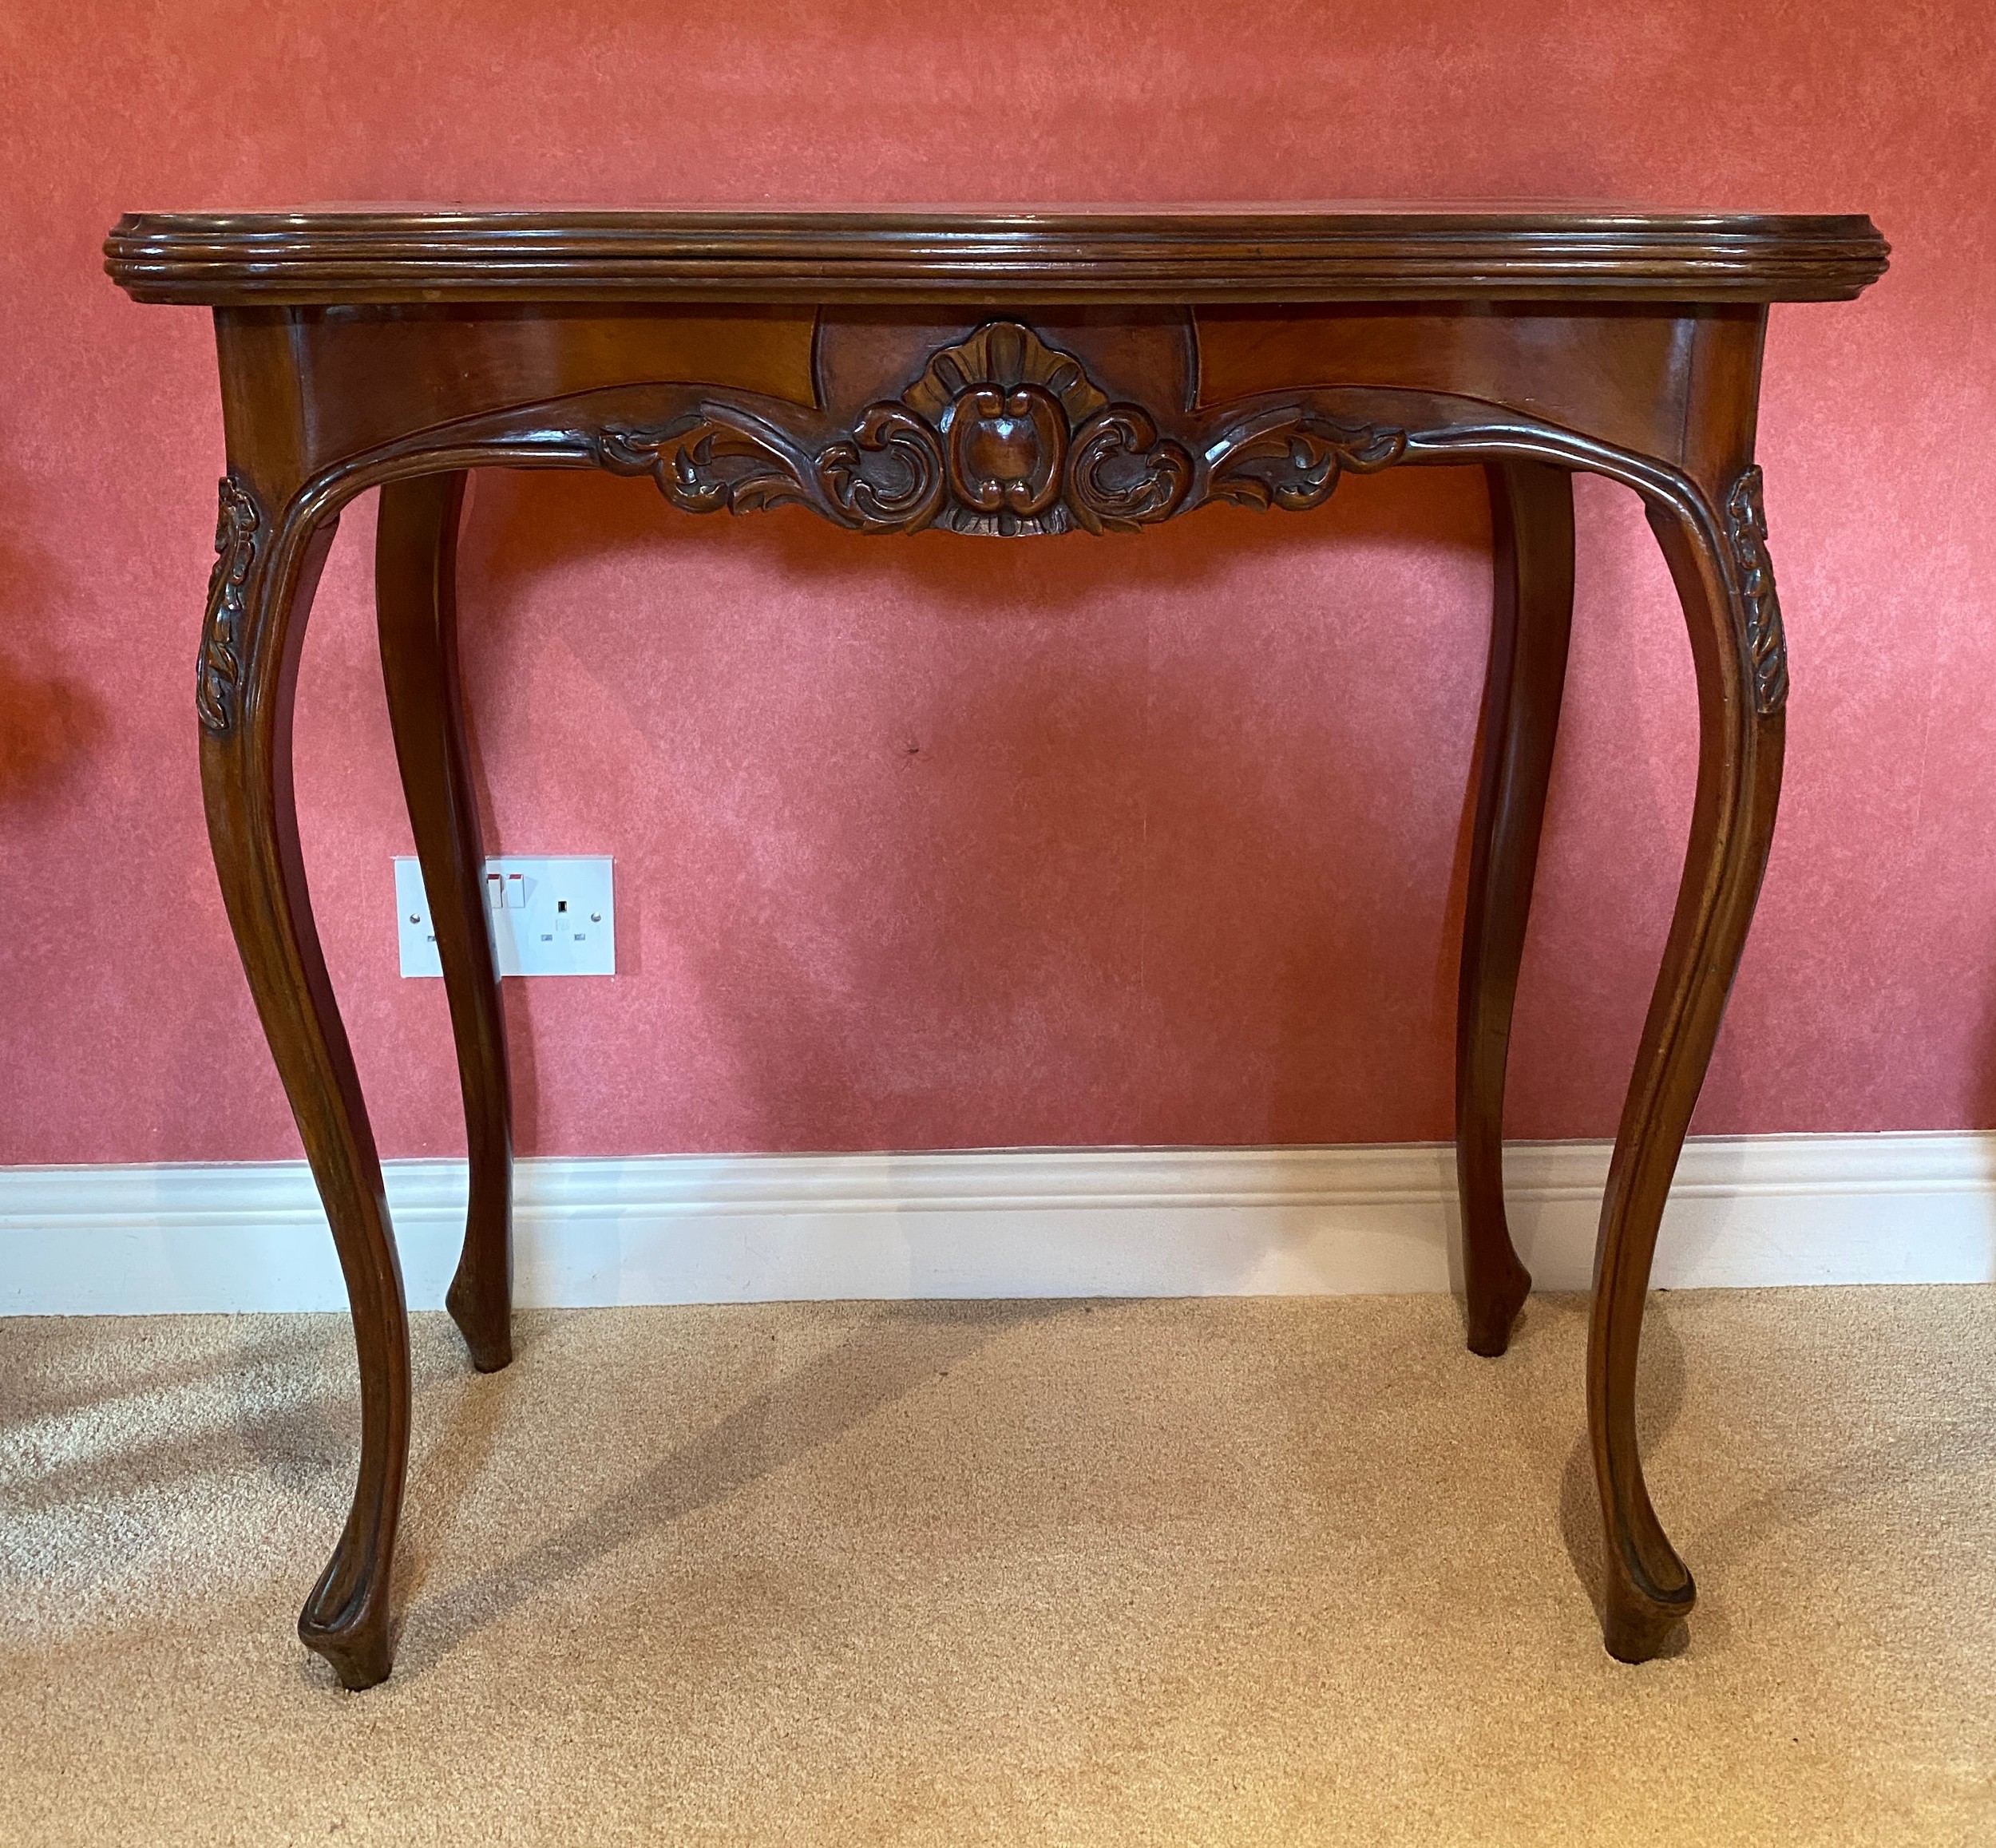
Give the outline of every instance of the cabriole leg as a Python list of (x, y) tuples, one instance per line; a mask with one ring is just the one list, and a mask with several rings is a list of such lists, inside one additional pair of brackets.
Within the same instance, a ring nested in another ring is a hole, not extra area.
[(352, 1689), (378, 1683), (390, 1672), (389, 1577), (406, 1465), (410, 1409), (410, 1355), (402, 1285), (372, 1132), (316, 936), (300, 854), (291, 778), (291, 706), (299, 646), (333, 524), (275, 535), (249, 482), (234, 474), (223, 482), (223, 516), (199, 670), (201, 773), (210, 841), (228, 913), (252, 994), (328, 1216), (348, 1291), (358, 1361), (362, 1416), (360, 1464), (352, 1508), (332, 1557), (300, 1615), (299, 1635)]
[(1456, 1135), (1468, 1346), (1481, 1355), (1502, 1355), (1531, 1283), (1507, 1230), (1503, 1185), (1503, 1112), (1508, 1044), (1562, 692), (1571, 622), (1574, 548), (1571, 480), (1566, 469), (1535, 461), (1505, 460), (1487, 464), (1493, 526), (1494, 619), (1483, 718), (1483, 748), (1460, 967), (1456, 1059)]
[[(1606, 1533), (1604, 1641), (1610, 1654), (1631, 1663), (1653, 1657), (1694, 1602), (1694, 1582), (1665, 1534), (1650, 1503), (1638, 1454), (1635, 1405), (1638, 1348), (1650, 1267), (1661, 1214), (1694, 1103), (1706, 1072), (1764, 871), (1777, 803), (1784, 742), (1785, 658), (1759, 508), (1759, 471), (1748, 468), (1728, 497), (1723, 532), (1687, 508), (1654, 505), (1649, 513), (1688, 618), (1697, 671), (1701, 745), (1693, 824), (1680, 893), (1616, 1142), (1598, 1240), (1587, 1368), (1590, 1437)], [(1730, 552), (1736, 578), (1729, 580), (1721, 547)]]
[(396, 751), (439, 951), (460, 1071), (469, 1158), (469, 1194), (465, 1244), (446, 1302), (480, 1371), (502, 1368), (512, 1359), (510, 1199), (512, 1152), (509, 1086), (504, 1020), (489, 932), (480, 829), (464, 737), (457, 658), (454, 587), (457, 538), (465, 479), (461, 471), (390, 483), (381, 489), (376, 572), (379, 641)]

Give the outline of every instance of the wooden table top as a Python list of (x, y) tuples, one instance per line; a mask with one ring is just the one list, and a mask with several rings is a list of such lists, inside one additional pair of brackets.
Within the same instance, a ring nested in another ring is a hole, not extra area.
[(1889, 247), (1867, 216), (1696, 215), (1614, 205), (1567, 207), (1538, 204), (1483, 206), (1338, 204), (1076, 209), (661, 210), (460, 208), (420, 205), (315, 206), (295, 211), (126, 214), (106, 239), (106, 270), (137, 300), (219, 306), (600, 300), (863, 303), (956, 299), (1154, 304), (1384, 300), (1764, 302), (1850, 299), (1883, 273)]

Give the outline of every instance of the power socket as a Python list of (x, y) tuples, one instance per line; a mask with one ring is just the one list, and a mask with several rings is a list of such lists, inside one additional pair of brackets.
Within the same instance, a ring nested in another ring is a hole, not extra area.
[[(616, 971), (612, 863), (608, 857), (505, 857), (485, 861), (485, 914), (498, 975), (614, 975)], [(419, 862), (414, 857), (397, 857), (394, 862), (401, 974), (405, 977), (441, 976), (441, 965)]]

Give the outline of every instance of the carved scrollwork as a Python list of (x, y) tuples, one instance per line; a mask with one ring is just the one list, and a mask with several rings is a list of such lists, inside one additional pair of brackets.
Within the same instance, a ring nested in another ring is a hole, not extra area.
[(734, 407), (703, 404), (683, 417), (655, 426), (609, 426), (593, 434), (592, 448), (598, 465), (616, 474), (652, 476), (669, 501), (685, 511), (698, 513), (757, 511), (787, 502), (813, 500), (801, 458), (786, 433), (774, 424)]
[(1120, 404), (1105, 406), (1075, 433), (1069, 469), (1069, 503), (1076, 521), (1090, 531), (1134, 530), (1145, 524), (1168, 518), (1179, 509), (1191, 487), (1194, 474), (1191, 457), (1182, 445), (1159, 437), (1154, 420), (1138, 406)]
[(1330, 418), (1296, 402), (1215, 416), (1194, 453), (1142, 405), (1111, 402), (1077, 356), (1054, 347), (1018, 322), (993, 321), (934, 354), (901, 397), (872, 403), (846, 430), (778, 401), (709, 398), (662, 424), (608, 426), (575, 433), (593, 461), (616, 473), (651, 475), (672, 504), (690, 512), (743, 512), (800, 502), (842, 527), (871, 532), (913, 532), (932, 525), (961, 533), (1012, 536), (1136, 530), (1214, 499), (1301, 512), (1322, 505), (1344, 472), (1370, 473), (1401, 459), (1408, 440), (1404, 430)]
[(868, 408), (853, 433), (826, 446), (815, 461), (816, 478), (831, 504), (855, 526), (869, 532), (915, 532), (931, 524), (941, 506), (945, 493), (945, 465), (941, 441), (929, 425), (901, 404), (885, 402)]
[(1264, 509), (1272, 506), (1288, 511), (1308, 511), (1321, 505), (1331, 497), (1343, 472), (1372, 473), (1401, 459), (1408, 441), (1404, 430), (1326, 418), (1306, 410), (1280, 407), (1250, 417), (1226, 430), (1208, 453), (1211, 497)]
[(1768, 717), (1784, 707), (1788, 688), (1785, 640), (1772, 560), (1767, 548), (1768, 530), (1762, 499), (1763, 477), (1759, 466), (1750, 464), (1734, 484), (1724, 505), (1726, 533), (1744, 611), (1752, 672), (1756, 711)]
[(218, 482), (218, 518), (214, 546), (217, 556), (211, 574), (197, 664), (196, 708), (202, 729), (217, 737), (227, 737), (233, 730), (239, 713), (244, 671), (243, 635), (248, 585), (255, 565), (263, 517), (255, 493), (244, 478), (232, 471)]

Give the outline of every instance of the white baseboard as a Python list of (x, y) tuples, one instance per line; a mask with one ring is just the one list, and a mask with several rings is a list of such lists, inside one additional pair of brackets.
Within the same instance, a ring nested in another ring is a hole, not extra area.
[[(1452, 1150), (1444, 1144), (1227, 1150), (1032, 1150), (923, 1154), (536, 1159), (518, 1165), (516, 1218), (517, 1300), (538, 1307), (775, 1300), (1395, 1292), (1450, 1288), (1458, 1229)], [(1703, 1138), (1687, 1145), (1665, 1223), (1654, 1276), (1663, 1287), (1996, 1281), (1996, 1134), (1939, 1134)], [(0, 1168), (0, 1314), (73, 1314), (318, 1310), (345, 1307), (343, 1282), (308, 1170), (296, 1163)], [(1542, 1289), (1586, 1288), (1610, 1146), (1603, 1142), (1512, 1145), (1506, 1157), (1511, 1223), (1522, 1254)], [(465, 1189), (461, 1161), (391, 1162), (386, 1179), (411, 1307), (437, 1307), (455, 1260)]]

